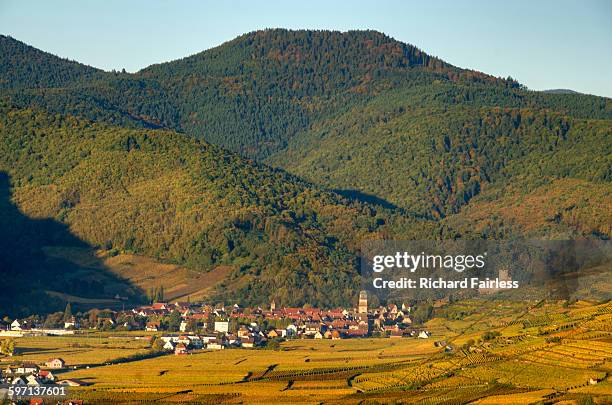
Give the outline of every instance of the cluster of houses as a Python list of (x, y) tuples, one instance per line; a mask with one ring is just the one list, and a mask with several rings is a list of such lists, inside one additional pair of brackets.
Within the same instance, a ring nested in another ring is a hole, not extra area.
[[(126, 330), (145, 330), (151, 332), (175, 332), (179, 334), (163, 336), (163, 348), (168, 351), (173, 351), (177, 354), (184, 354), (195, 349), (213, 349), (217, 350), (230, 347), (242, 347), (249, 348), (263, 345), (270, 340), (279, 338), (332, 339), (359, 338), (373, 336), (430, 338), (430, 332), (413, 326), (412, 307), (405, 304), (399, 306), (392, 304), (368, 310), (367, 296), (364, 291), (360, 295), (358, 307), (353, 309), (339, 308), (326, 310), (309, 307), (287, 307), (277, 308), (273, 300), (268, 309), (257, 308), (243, 308), (236, 304), (230, 307), (209, 305), (200, 303), (180, 302), (171, 303), (159, 302), (125, 311), (104, 311), (104, 316), (97, 319), (98, 327), (122, 328)], [(31, 326), (19, 320), (15, 320), (10, 326), (12, 331), (18, 331)], [(79, 328), (79, 322), (75, 317), (65, 323), (66, 329), (74, 330)]]
[[(231, 347), (250, 348), (263, 345), (272, 340), (281, 338), (326, 339), (341, 339), (373, 336), (430, 338), (430, 332), (412, 326), (411, 307), (404, 304), (400, 308), (396, 305), (381, 306), (371, 311), (367, 310), (367, 301), (361, 299), (358, 309), (350, 310), (341, 308), (329, 310), (314, 308), (282, 307), (278, 309), (273, 301), (269, 309), (255, 308), (242, 308), (237, 305), (230, 307), (202, 305), (196, 305), (188, 303), (158, 303), (133, 309), (131, 314), (148, 319), (144, 329), (154, 332), (163, 331), (160, 320), (175, 312), (179, 313), (181, 320), (179, 330), (183, 334), (162, 336), (164, 350), (171, 351), (178, 355), (188, 354), (191, 350), (204, 349), (220, 350)], [(204, 326), (207, 332), (203, 334), (192, 333), (197, 330), (203, 330), (197, 325)]]
[(32, 363), (26, 363), (10, 366), (0, 370), (0, 385), (25, 386), (41, 386), (51, 384), (55, 384), (67, 386), (80, 386), (85, 384), (81, 381), (64, 379), (57, 379), (53, 371), (65, 369), (66, 365), (63, 359), (59, 358), (54, 358), (48, 360), (45, 364), (43, 369), (36, 364)]
[[(281, 328), (271, 326), (266, 333), (272, 333), (276, 337), (331, 338), (369, 337), (372, 333), (381, 333), (392, 336), (414, 336), (429, 337), (429, 333), (421, 334), (423, 331), (412, 327), (411, 307), (404, 304), (400, 307), (396, 305), (381, 306), (371, 311), (361, 308), (356, 311), (342, 308), (327, 310), (315, 308), (285, 307), (277, 309), (273, 301), (268, 311), (261, 308), (242, 308), (236, 304), (231, 307), (216, 307), (177, 302), (172, 304), (164, 303), (155, 303), (150, 306), (139, 307), (132, 310), (133, 314), (151, 319), (160, 319), (177, 310), (181, 317), (180, 332), (188, 331), (190, 325), (207, 322), (214, 318), (214, 332), (228, 333), (232, 324), (257, 330), (262, 324), (285, 325)], [(151, 321), (146, 323), (145, 329), (149, 331), (160, 331), (160, 322)]]
[[(174, 352), (177, 355), (183, 355), (188, 354), (193, 350), (203, 349), (216, 350), (220, 350), (226, 348), (229, 342), (223, 335), (213, 335), (209, 334), (203, 335), (195, 335), (191, 334), (176, 336), (170, 335), (161, 337), (163, 344), (163, 350), (170, 352)], [(232, 343), (237, 344), (234, 340)]]
[(10, 323), (0, 322), (0, 336), (17, 337), (27, 335), (31, 336), (40, 335), (69, 335), (74, 334), (75, 329), (79, 329), (79, 324), (74, 317), (71, 319), (64, 323), (64, 328), (44, 328), (41, 324), (37, 324), (29, 320), (22, 320), (16, 319)]

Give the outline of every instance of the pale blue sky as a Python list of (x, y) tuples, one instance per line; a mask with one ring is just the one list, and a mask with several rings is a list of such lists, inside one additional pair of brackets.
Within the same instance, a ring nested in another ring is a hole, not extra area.
[(559, 0), (553, 1), (388, 1), (235, 1), (168, 1), (144, 0), (58, 1), (0, 0), (0, 32), (52, 53), (107, 70), (124, 68), (129, 71), (136, 71), (150, 64), (180, 58), (220, 44), (243, 33), (258, 29), (275, 27), (346, 30), (353, 29), (376, 29), (404, 42), (410, 43), (457, 66), (474, 69), (498, 76), (512, 76), (532, 89), (569, 88), (579, 91), (612, 97), (612, 0), (577, 1)]

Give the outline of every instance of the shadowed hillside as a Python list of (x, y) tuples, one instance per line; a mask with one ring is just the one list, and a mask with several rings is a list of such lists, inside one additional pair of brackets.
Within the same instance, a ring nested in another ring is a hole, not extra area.
[[(66, 303), (60, 298), (67, 294), (80, 298), (99, 299), (100, 304), (110, 306), (117, 303), (112, 299), (116, 294), (138, 302), (143, 298), (140, 290), (105, 270), (90, 250), (89, 257), (96, 264), (86, 267), (79, 266), (69, 261), (47, 255), (45, 250), (57, 246), (85, 249), (90, 247), (70, 232), (67, 226), (52, 219), (32, 219), (22, 214), (11, 201), (11, 191), (9, 177), (5, 172), (0, 172), (0, 244), (2, 253), (0, 257), (0, 273), (3, 285), (0, 297), (0, 315), (20, 316), (63, 309)], [(83, 308), (78, 301), (72, 303), (77, 309)], [(44, 291), (52, 292), (51, 296)]]
[[(387, 222), (399, 227), (416, 221), (409, 217), (388, 218), (393, 214), (386, 208), (348, 199), (317, 187), (283, 171), (259, 164), (202, 141), (167, 130), (139, 130), (114, 127), (69, 116), (50, 115), (42, 111), (5, 108), (0, 116), (0, 169), (9, 172), (15, 184), (13, 201), (29, 216), (40, 218), (50, 217), (69, 225), (73, 233), (97, 249), (147, 257), (158, 262), (182, 266), (205, 275), (221, 266), (223, 279), (215, 297), (228, 303), (265, 304), (271, 295), (286, 305), (302, 305), (306, 303), (334, 306), (350, 302), (359, 283), (356, 252), (363, 238), (379, 238), (388, 231)], [(405, 225), (408, 230), (416, 230), (417, 226)], [(122, 274), (131, 280), (133, 275)]]
[[(514, 238), (518, 237), (610, 239), (610, 221), (612, 104), (608, 98), (583, 95), (531, 92), (511, 78), (503, 79), (457, 67), (376, 31), (342, 32), (274, 29), (249, 33), (207, 51), (174, 61), (151, 66), (136, 73), (104, 72), (45, 53), (6, 36), (0, 38), (0, 168), (13, 177), (12, 200), (29, 218), (52, 218), (90, 246), (126, 259), (116, 273), (149, 289), (139, 273), (130, 269), (130, 256), (166, 266), (176, 266), (199, 277), (203, 286), (194, 291), (220, 301), (256, 306), (274, 299), (281, 305), (343, 306), (353, 300), (358, 281), (359, 243), (368, 239)], [(33, 263), (73, 259), (81, 254), (69, 249), (55, 249), (45, 257), (39, 248), (32, 251)], [(13, 272), (33, 272), (18, 264), (10, 264)], [(176, 298), (193, 291), (175, 288)]]

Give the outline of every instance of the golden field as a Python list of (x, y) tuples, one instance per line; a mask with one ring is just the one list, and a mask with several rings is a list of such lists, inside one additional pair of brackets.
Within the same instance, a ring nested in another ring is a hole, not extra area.
[[(465, 301), (449, 305), (425, 326), (433, 332), (430, 339), (404, 338), (378, 338), (335, 340), (291, 340), (282, 343), (280, 350), (256, 349), (229, 349), (218, 351), (201, 351), (185, 356), (170, 355), (118, 364), (105, 365), (113, 359), (145, 351), (148, 341), (138, 338), (143, 332), (124, 333), (120, 336), (109, 333), (87, 333), (70, 337), (18, 338), (17, 345), (23, 353), (9, 361), (41, 361), (53, 356), (61, 356), (71, 366), (100, 364), (60, 373), (59, 377), (77, 379), (91, 383), (86, 387), (72, 388), (71, 396), (84, 399), (89, 403), (284, 403), (288, 404), (303, 403), (396, 403), (449, 404), (610, 403), (612, 399), (612, 304), (579, 302), (570, 305), (559, 302), (533, 303)], [(488, 340), (482, 339), (484, 331), (498, 331), (500, 335)], [(459, 309), (462, 319), (451, 319), (450, 315)], [(442, 340), (450, 349), (433, 345)]]

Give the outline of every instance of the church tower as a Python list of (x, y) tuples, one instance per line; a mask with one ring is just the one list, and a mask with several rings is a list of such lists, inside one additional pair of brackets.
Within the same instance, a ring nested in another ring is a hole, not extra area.
[(365, 290), (361, 290), (359, 295), (358, 312), (358, 313), (363, 314), (367, 314), (368, 308), (367, 296), (367, 292)]

